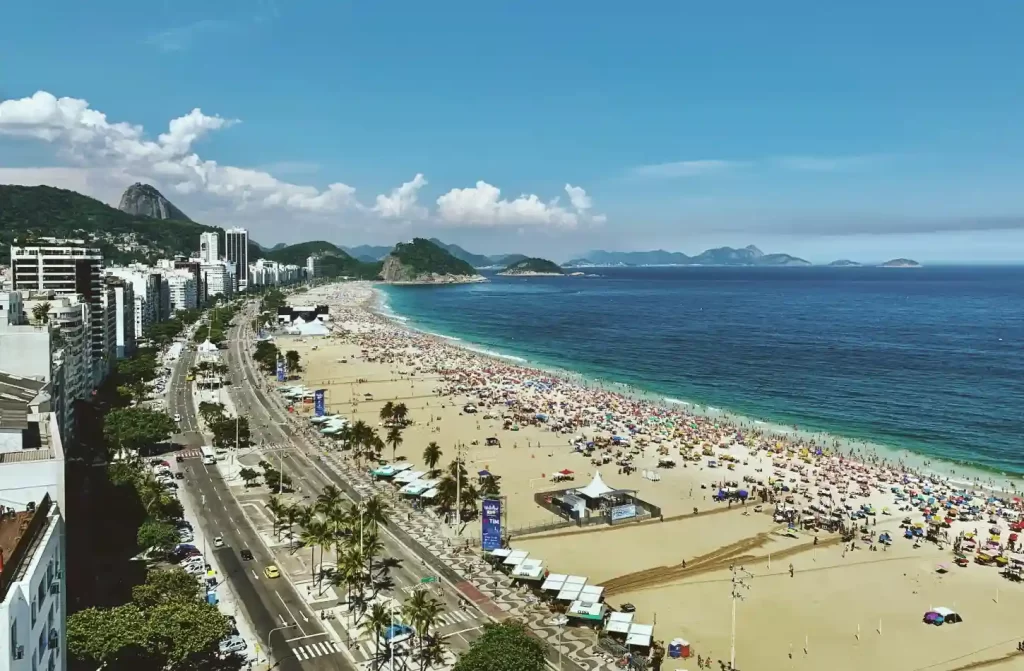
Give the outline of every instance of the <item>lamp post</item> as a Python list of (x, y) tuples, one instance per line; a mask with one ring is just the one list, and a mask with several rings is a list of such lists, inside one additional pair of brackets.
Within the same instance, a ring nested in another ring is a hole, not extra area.
[(551, 624), (558, 626), (558, 671), (562, 671), (562, 637), (564, 628), (569, 620), (567, 616), (562, 613), (551, 619)]
[[(279, 627), (274, 628), (268, 633), (267, 638), (268, 652), (267, 661), (269, 664), (269, 653), (272, 652), (272, 636), (275, 632), (291, 628), (296, 626), (296, 623), (287, 623)], [(257, 664), (259, 661), (257, 658)]]

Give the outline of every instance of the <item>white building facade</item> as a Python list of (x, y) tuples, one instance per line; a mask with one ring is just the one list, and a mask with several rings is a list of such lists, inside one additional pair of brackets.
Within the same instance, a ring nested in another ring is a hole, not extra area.
[(219, 260), (219, 235), (215, 232), (203, 232), (200, 237), (200, 243), (199, 258), (202, 263), (213, 263)]
[(67, 667), (66, 615), (67, 611), (65, 568), (66, 558), (64, 522), (62, 518), (65, 500), (63, 444), (56, 417), (50, 408), (49, 384), (13, 376), (0, 371), (0, 470), (0, 497), (6, 506), (0, 518), (0, 549), (4, 558), (0, 575), (0, 671), (64, 671)]
[(206, 286), (207, 295), (211, 298), (219, 294), (226, 299), (233, 298), (236, 281), (233, 264), (229, 262), (219, 261), (204, 262), (201, 267)]

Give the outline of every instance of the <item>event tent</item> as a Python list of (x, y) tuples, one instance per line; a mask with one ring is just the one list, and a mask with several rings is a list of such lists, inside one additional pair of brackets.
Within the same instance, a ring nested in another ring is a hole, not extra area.
[(584, 496), (590, 499), (596, 499), (606, 494), (616, 491), (615, 489), (608, 486), (603, 480), (599, 472), (600, 471), (596, 471), (593, 479), (586, 487), (577, 490), (577, 494)]
[(542, 559), (526, 559), (513, 569), (511, 576), (522, 579), (535, 580), (542, 578), (544, 570)]
[(628, 634), (635, 613), (613, 612), (610, 615), (605, 625), (605, 630), (611, 632), (623, 634)]
[(525, 560), (526, 560), (529, 554), (526, 550), (513, 550), (504, 560), (502, 564), (512, 566), (517, 566)]
[(626, 645), (640, 646), (645, 647), (650, 646), (653, 633), (653, 625), (640, 624), (632, 623), (626, 638)]

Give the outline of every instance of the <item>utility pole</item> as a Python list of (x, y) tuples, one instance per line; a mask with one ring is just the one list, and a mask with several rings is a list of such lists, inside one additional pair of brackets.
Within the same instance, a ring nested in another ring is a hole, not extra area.
[(458, 442), (456, 446), (456, 474), (457, 486), (456, 501), (455, 526), (457, 530), (461, 521), (461, 472), (462, 468), (461, 459), (462, 443)]
[(731, 592), (731, 599), (732, 603), (731, 614), (731, 631), (730, 664), (729, 671), (735, 671), (736, 639), (736, 613), (737, 601), (744, 599), (743, 592), (750, 589), (747, 581), (753, 577), (750, 573), (746, 571), (741, 567), (736, 567), (734, 564), (731, 568), (732, 575), (731, 582), (732, 587)]
[(278, 450), (279, 458), (279, 496), (283, 494), (283, 480), (284, 476), (283, 465), (283, 450)]

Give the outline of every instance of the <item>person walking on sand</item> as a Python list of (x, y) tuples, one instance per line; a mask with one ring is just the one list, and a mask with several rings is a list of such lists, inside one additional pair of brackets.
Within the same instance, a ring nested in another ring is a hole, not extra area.
[(792, 563), (789, 564), (789, 569), (790, 577), (793, 578), (794, 576), (794, 567)]

